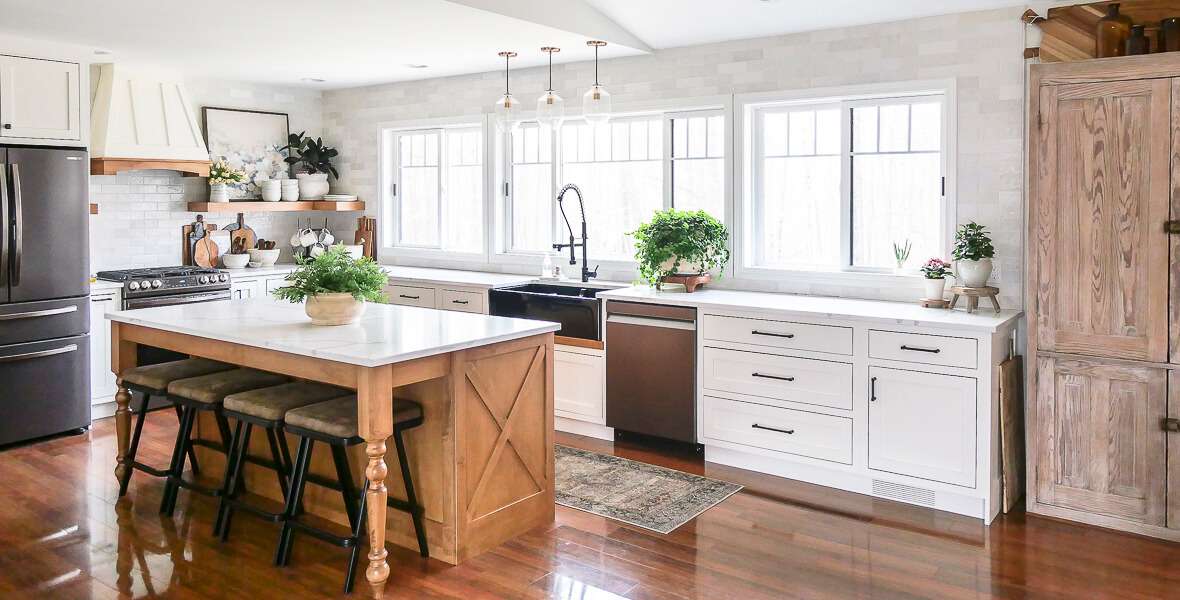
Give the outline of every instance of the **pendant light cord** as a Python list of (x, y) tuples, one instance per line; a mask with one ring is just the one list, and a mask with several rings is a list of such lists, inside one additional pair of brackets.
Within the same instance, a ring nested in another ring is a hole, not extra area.
[(599, 52), (599, 46), (595, 45), (595, 59), (594, 63), (595, 75), (595, 81), (594, 85), (599, 86), (598, 64)]
[(505, 58), (505, 96), (510, 95), (509, 88), (509, 63), (510, 57), (506, 53)]
[(549, 82), (548, 91), (553, 92), (552, 75), (552, 60), (553, 52), (548, 50), (549, 62)]

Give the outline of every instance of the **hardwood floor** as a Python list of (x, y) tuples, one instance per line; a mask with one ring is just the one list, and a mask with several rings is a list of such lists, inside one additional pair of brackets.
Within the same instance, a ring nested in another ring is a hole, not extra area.
[[(561, 598), (578, 600), (717, 598), (1180, 598), (1180, 545), (1020, 514), (1009, 515), (985, 529), (978, 521), (705, 463), (693, 453), (619, 443), (612, 450), (619, 455), (745, 484), (747, 488), (667, 536), (558, 506), (556, 521), (457, 567), (419, 558), (414, 551), (393, 549), (387, 598)], [(0, 451), (0, 598), (317, 598), (338, 596), (347, 554), (306, 536), (298, 539), (290, 568), (276, 570), (270, 563), (277, 532), (273, 526), (243, 514), (236, 518), (233, 539), (223, 545), (209, 534), (216, 503), (182, 492), (175, 519), (162, 519), (157, 513), (162, 483), (137, 472), (126, 500), (116, 502), (117, 488), (112, 472), (115, 443), (112, 420), (97, 421), (91, 432)], [(149, 418), (139, 456), (158, 465), (167, 459), (175, 430), (175, 416), (157, 411)], [(559, 434), (560, 443), (611, 453), (612, 444)], [(363, 584), (353, 596), (364, 597)]]

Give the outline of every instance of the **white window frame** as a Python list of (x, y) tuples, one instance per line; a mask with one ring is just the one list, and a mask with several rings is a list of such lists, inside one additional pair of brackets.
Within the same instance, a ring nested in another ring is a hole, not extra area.
[[(483, 207), (485, 224), (492, 208), (490, 184), (489, 153), (488, 116), (483, 114), (457, 117), (386, 122), (378, 124), (379, 154), (378, 160), (379, 204), (378, 261), (384, 263), (394, 263), (401, 259), (426, 259), (433, 261), (460, 263), (486, 263), (491, 246), (489, 238), (491, 234), (486, 225), (481, 232), (483, 242), (480, 252), (465, 252), (448, 249), (405, 245), (400, 242), (399, 157), (396, 140), (399, 135), (420, 132), (480, 127), (482, 143)], [(441, 143), (439, 177), (443, 176), (443, 161), (447, 160)], [(439, 210), (440, 235), (446, 207), (440, 201)]]
[[(757, 152), (761, 144), (760, 117), (766, 110), (798, 106), (802, 109), (812, 109), (824, 105), (840, 105), (843, 132), (849, 132), (850, 107), (857, 104), (879, 104), (910, 101), (917, 97), (939, 94), (943, 97), (942, 126), (942, 154), (944, 189), (940, 237), (943, 255), (948, 256), (957, 216), (957, 192), (955, 166), (957, 152), (956, 133), (956, 98), (955, 79), (902, 82), (734, 95), (734, 120), (740, 119), (741, 127), (735, 128), (733, 194), (742, 201), (734, 203), (735, 214), (730, 236), (738, 238), (732, 262), (734, 275), (738, 279), (761, 280), (782, 280), (787, 277), (795, 284), (842, 284), (887, 285), (890, 280), (911, 280), (920, 277), (919, 273), (899, 275), (884, 270), (852, 266), (851, 182), (842, 177), (841, 242), (843, 266), (837, 269), (805, 269), (762, 265), (759, 254), (761, 246), (757, 224), (759, 217), (759, 179), (756, 175)], [(843, 135), (841, 141), (842, 172), (847, 172), (852, 158), (849, 135)]]

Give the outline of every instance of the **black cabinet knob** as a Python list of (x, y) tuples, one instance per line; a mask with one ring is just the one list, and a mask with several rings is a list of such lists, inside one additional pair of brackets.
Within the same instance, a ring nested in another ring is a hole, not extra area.
[(10, 123), (4, 123), (3, 125), (3, 129), (7, 130), (11, 130), (12, 128), (12, 124)]

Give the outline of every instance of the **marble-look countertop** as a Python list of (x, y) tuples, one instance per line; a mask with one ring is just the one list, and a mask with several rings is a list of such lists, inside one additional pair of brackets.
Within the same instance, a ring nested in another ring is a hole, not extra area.
[(361, 320), (354, 324), (338, 326), (316, 326), (311, 324), (302, 305), (260, 298), (146, 308), (106, 313), (109, 320), (205, 338), (368, 367), (378, 366), (556, 331), (560, 328), (557, 323), (412, 307), (369, 303)]
[(457, 285), (467, 287), (488, 289), (532, 282), (539, 278), (534, 275), (522, 275), (446, 269), (414, 267), (393, 265), (383, 265), (390, 278), (398, 280), (398, 283), (417, 283), (435, 285)]
[[(834, 318), (976, 330), (996, 331), (1021, 315), (1021, 311), (1004, 310), (996, 314), (983, 298), (979, 309), (973, 314), (961, 309), (952, 310), (924, 308), (916, 304), (870, 300), (712, 289), (705, 288), (692, 293), (676, 292), (660, 292), (649, 286), (633, 286), (627, 288), (602, 292), (597, 296), (607, 300), (630, 301), (694, 307), (701, 309), (728, 310), (767, 310), (805, 317)], [(965, 299), (960, 299), (960, 307), (965, 306)]]

